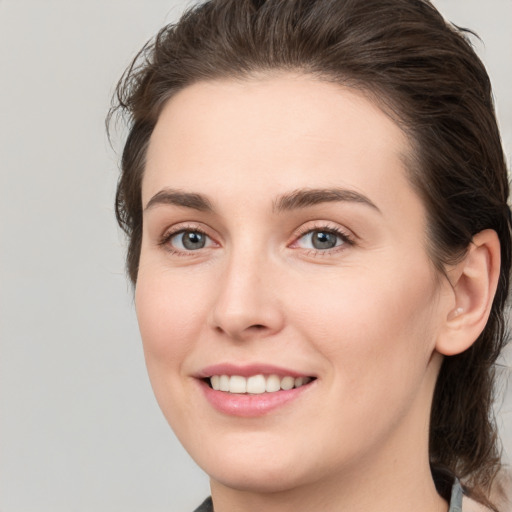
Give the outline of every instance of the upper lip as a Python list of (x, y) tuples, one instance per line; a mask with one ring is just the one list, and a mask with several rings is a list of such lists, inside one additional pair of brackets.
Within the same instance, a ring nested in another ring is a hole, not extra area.
[(221, 363), (208, 366), (202, 369), (196, 376), (198, 378), (208, 378), (214, 375), (226, 375), (231, 376), (235, 375), (244, 377), (248, 377), (261, 374), (266, 375), (277, 375), (281, 377), (287, 376), (291, 376), (296, 378), (301, 377), (313, 377), (313, 375), (282, 367), (269, 364), (254, 363), (250, 364), (239, 365), (231, 363)]

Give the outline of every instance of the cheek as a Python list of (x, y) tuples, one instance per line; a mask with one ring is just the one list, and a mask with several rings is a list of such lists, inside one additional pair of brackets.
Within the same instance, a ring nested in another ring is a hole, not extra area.
[(157, 401), (165, 416), (173, 428), (188, 424), (195, 413), (187, 398), (189, 380), (186, 367), (187, 358), (196, 348), (206, 323), (205, 304), (206, 291), (204, 281), (184, 279), (164, 268), (146, 265), (139, 272), (135, 295), (136, 310), (143, 346), (145, 360), (149, 378)]
[(388, 266), (385, 272), (381, 266), (377, 272), (368, 267), (355, 272), (350, 271), (337, 279), (328, 279), (306, 285), (308, 293), (303, 295), (295, 294), (296, 318), (304, 318), (303, 328), (331, 367), (333, 379), (338, 379), (342, 388), (349, 388), (355, 395), (380, 397), (384, 382), (400, 392), (404, 381), (419, 381), (425, 373), (435, 343), (437, 328), (435, 311), (436, 289), (429, 266), (423, 265), (405, 267)]
[(150, 271), (140, 270), (135, 295), (135, 301), (138, 321), (148, 368), (151, 373), (160, 365), (177, 367), (183, 360), (184, 355), (192, 350), (206, 321), (205, 314), (205, 305), (207, 301), (206, 284), (203, 280), (188, 280), (172, 274), (167, 270), (160, 271), (152, 269)]

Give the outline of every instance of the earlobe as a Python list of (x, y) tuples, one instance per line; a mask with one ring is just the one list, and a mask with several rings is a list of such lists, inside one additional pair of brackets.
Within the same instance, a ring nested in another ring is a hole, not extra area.
[(445, 323), (441, 331), (436, 344), (436, 350), (443, 355), (455, 355), (466, 350), (474, 343), (485, 327), (490, 313), (499, 278), (500, 268), (500, 244), (496, 231), (488, 229), (481, 232), (474, 236), (465, 256), (455, 267), (451, 273), (454, 279), (451, 283), (456, 305), (448, 311)]

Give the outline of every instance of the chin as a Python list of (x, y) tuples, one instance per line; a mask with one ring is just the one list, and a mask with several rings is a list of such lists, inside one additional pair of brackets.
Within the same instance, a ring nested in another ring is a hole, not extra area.
[(224, 486), (246, 492), (263, 493), (283, 492), (312, 482), (313, 479), (321, 478), (315, 469), (318, 465), (313, 458), (311, 451), (302, 443), (293, 445), (293, 443), (287, 445), (286, 440), (269, 438), (265, 436), (256, 440), (254, 435), (241, 444), (242, 440), (236, 443), (236, 436), (233, 436), (232, 442), (220, 443), (213, 446), (209, 450), (205, 449), (205, 444), (199, 445), (197, 451), (190, 450), (190, 453), (200, 467), (215, 481)]
[(245, 492), (262, 494), (284, 492), (299, 487), (308, 483), (305, 472), (299, 471), (297, 465), (293, 470), (287, 467), (276, 464), (275, 461), (262, 467), (257, 468), (254, 464), (248, 464), (247, 461), (243, 464), (237, 465), (226, 465), (222, 467), (206, 468), (207, 472), (212, 480), (232, 489)]

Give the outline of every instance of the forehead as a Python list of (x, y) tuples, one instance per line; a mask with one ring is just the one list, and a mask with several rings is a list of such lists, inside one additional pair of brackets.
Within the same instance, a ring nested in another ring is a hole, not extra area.
[(222, 200), (222, 195), (244, 194), (261, 197), (288, 192), (292, 188), (345, 187), (372, 196), (383, 205), (394, 202), (397, 193), (414, 194), (405, 174), (404, 157), (409, 151), (408, 139), (397, 124), (361, 92), (301, 75), (282, 75), (263, 79), (210, 81), (197, 83), (184, 89), (169, 100), (162, 111), (150, 141), (143, 184), (143, 203), (164, 187), (196, 190)]

